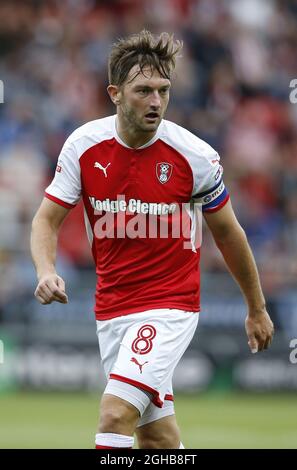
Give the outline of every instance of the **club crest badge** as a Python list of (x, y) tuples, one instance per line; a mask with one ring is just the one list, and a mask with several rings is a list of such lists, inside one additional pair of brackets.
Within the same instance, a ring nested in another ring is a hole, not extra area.
[(156, 163), (156, 174), (158, 179), (160, 183), (164, 184), (167, 183), (170, 178), (172, 174), (173, 166), (169, 163), (166, 162)]

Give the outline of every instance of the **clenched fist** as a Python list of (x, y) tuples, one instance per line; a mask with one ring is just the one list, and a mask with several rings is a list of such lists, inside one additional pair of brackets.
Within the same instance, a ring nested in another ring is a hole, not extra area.
[(56, 301), (62, 303), (68, 303), (68, 297), (65, 292), (65, 283), (63, 279), (55, 273), (50, 273), (42, 276), (40, 279), (34, 294), (37, 300), (43, 305), (53, 303), (51, 302)]

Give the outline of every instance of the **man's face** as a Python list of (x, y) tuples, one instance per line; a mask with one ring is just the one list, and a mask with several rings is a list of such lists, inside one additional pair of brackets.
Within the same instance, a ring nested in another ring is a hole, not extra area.
[(156, 131), (166, 111), (169, 99), (170, 80), (162, 77), (155, 69), (152, 73), (149, 67), (143, 69), (143, 73), (136, 74), (139, 70), (139, 66), (135, 65), (129, 72), (127, 79), (120, 92), (120, 110), (129, 125), (134, 127), (135, 131), (148, 132), (152, 132)]

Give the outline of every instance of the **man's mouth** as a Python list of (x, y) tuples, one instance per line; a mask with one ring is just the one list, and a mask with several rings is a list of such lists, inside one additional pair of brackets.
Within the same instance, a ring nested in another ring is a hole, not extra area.
[(155, 112), (149, 112), (151, 113), (147, 113), (145, 116), (146, 119), (148, 120), (152, 120), (152, 121), (158, 118), (159, 118), (159, 114)]

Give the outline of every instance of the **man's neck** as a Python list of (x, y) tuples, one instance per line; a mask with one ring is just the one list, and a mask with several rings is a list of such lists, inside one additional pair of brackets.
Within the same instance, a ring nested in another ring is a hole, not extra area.
[(129, 123), (123, 122), (117, 115), (116, 122), (116, 130), (118, 135), (123, 142), (128, 146), (135, 149), (141, 147), (153, 139), (157, 132), (157, 130), (152, 132), (145, 132), (139, 131), (136, 133), (135, 131), (131, 130), (131, 126), (129, 126)]

